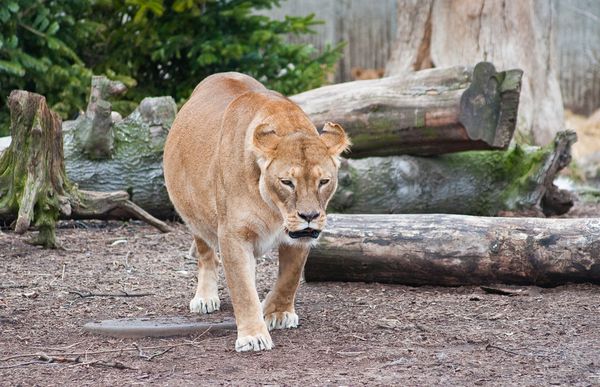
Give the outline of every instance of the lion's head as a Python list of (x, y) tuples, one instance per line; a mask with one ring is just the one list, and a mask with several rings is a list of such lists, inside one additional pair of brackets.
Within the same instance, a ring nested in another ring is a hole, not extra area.
[(336, 190), (340, 154), (349, 147), (350, 142), (342, 127), (334, 123), (326, 123), (321, 134), (310, 134), (303, 132), (296, 132), (283, 136), (278, 135), (273, 127), (268, 124), (259, 125), (254, 132), (253, 143), (261, 171), (259, 186), (262, 198), (281, 213), (286, 234), (296, 242), (310, 242), (318, 237), (326, 222), (326, 206)]

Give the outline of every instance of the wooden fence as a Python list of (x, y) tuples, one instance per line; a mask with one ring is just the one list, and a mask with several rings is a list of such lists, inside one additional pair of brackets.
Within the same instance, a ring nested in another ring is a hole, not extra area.
[(351, 80), (351, 68), (358, 67), (377, 69), (385, 67), (386, 62), (389, 57), (396, 32), (396, 0), (288, 0), (282, 2), (282, 7), (273, 9), (264, 13), (276, 18), (282, 18), (286, 15), (304, 16), (313, 12), (318, 19), (324, 20), (325, 24), (314, 27), (316, 34), (299, 38), (291, 37), (290, 41), (308, 43), (320, 49), (329, 44), (333, 45), (342, 41), (347, 42), (343, 58), (339, 61), (335, 81), (340, 82)]

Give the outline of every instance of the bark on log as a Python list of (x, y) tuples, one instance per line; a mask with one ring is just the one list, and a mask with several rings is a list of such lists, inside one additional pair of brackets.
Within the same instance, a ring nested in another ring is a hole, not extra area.
[(85, 117), (65, 123), (64, 142), (67, 175), (83, 189), (97, 191), (127, 191), (132, 201), (152, 214), (161, 218), (171, 218), (174, 214), (164, 183), (162, 164), (162, 156), (165, 138), (178, 110), (172, 97), (157, 97), (155, 98), (145, 98), (134, 112), (121, 121), (113, 123), (112, 130), (114, 137), (114, 145), (108, 158), (98, 159), (90, 156), (84, 149), (80, 140), (80, 131), (86, 128)]
[(419, 155), (431, 155), (468, 150), (501, 149), (508, 147), (515, 129), (522, 73), (521, 69), (497, 72), (491, 63), (480, 62), (474, 68), (462, 67), (442, 68), (380, 79), (349, 82), (319, 88), (289, 97), (301, 106), (318, 128), (328, 121), (334, 121), (342, 125), (352, 139), (353, 145), (351, 151), (347, 156), (352, 158), (406, 154)]
[(357, 281), (394, 283), (410, 285), (421, 285), (452, 286), (499, 283), (526, 285), (554, 286), (570, 282), (588, 282), (600, 284), (600, 218), (560, 219), (526, 218), (493, 218), (432, 214), (428, 215), (331, 215), (317, 247), (312, 249), (305, 267), (305, 281)]
[(110, 157), (113, 151), (114, 141), (112, 109), (111, 104), (107, 99), (110, 97), (119, 95), (125, 92), (126, 88), (124, 84), (120, 82), (110, 80), (104, 76), (93, 76), (89, 102), (85, 114), (79, 117), (76, 123), (77, 127), (77, 134), (81, 149), (90, 159), (105, 159)]
[(103, 193), (82, 191), (72, 184), (65, 173), (61, 121), (57, 114), (47, 108), (44, 96), (19, 90), (10, 93), (9, 104), (11, 115), (11, 128), (12, 142), (0, 157), (0, 220), (7, 221), (15, 219), (15, 233), (23, 234), (32, 223), (38, 228), (39, 234), (34, 243), (49, 247), (56, 247), (55, 224), (60, 216), (72, 218), (85, 217), (110, 217), (113, 210), (124, 211), (131, 217), (143, 219), (165, 232), (169, 229), (167, 225), (151, 216), (129, 200), (126, 192)]
[(445, 213), (493, 216), (506, 211), (533, 211), (542, 212), (547, 216), (566, 213), (573, 206), (573, 197), (569, 192), (558, 190), (553, 182), (559, 171), (571, 161), (571, 146), (576, 140), (575, 132), (567, 131), (558, 133), (553, 144), (543, 148), (531, 147), (524, 148), (517, 146), (507, 151), (481, 152), (466, 152), (429, 158), (402, 156), (345, 160), (340, 168), (338, 189), (330, 205), (331, 212), (352, 213)]

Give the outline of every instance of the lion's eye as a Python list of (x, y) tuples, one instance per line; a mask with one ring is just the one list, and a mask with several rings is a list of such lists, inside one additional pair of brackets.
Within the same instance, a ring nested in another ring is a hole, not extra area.
[(321, 179), (319, 184), (321, 185), (319, 186), (323, 186), (329, 183), (330, 181), (330, 179)]
[(282, 184), (292, 188), (294, 188), (294, 185), (292, 181), (287, 179), (282, 179), (280, 180)]

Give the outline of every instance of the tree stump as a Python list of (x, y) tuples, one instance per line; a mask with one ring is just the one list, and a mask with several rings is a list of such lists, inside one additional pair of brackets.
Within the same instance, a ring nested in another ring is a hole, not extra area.
[(169, 227), (164, 223), (154, 218), (130, 201), (126, 192), (99, 193), (79, 190), (76, 185), (72, 184), (66, 174), (63, 153), (62, 123), (58, 115), (49, 109), (43, 96), (25, 91), (17, 90), (11, 92), (8, 102), (11, 113), (11, 130), (12, 142), (0, 157), (0, 219), (7, 221), (15, 219), (15, 233), (24, 234), (32, 223), (40, 232), (33, 242), (48, 247), (57, 247), (55, 225), (60, 216), (69, 218), (88, 217), (110, 218), (112, 211), (123, 211), (134, 217), (147, 221), (162, 231), (168, 231)]

